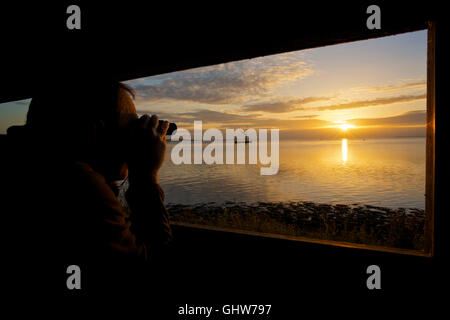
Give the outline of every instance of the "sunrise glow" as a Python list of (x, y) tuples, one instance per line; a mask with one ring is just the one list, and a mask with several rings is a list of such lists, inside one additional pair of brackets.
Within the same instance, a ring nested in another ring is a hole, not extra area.
[(338, 125), (337, 127), (344, 131), (348, 131), (346, 130), (354, 128), (356, 127), (354, 125), (346, 124), (340, 124), (342, 125)]

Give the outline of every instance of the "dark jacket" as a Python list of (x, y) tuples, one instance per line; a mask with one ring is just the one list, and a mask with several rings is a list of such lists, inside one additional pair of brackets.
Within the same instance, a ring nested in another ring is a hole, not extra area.
[(103, 291), (140, 282), (149, 274), (144, 271), (148, 268), (148, 262), (157, 261), (163, 256), (172, 237), (168, 217), (168, 213), (164, 205), (164, 193), (160, 186), (145, 179), (130, 185), (126, 195), (129, 209), (124, 209), (118, 199), (115, 187), (85, 162), (71, 159), (58, 153), (57, 147), (41, 145), (33, 137), (9, 134), (2, 158), (6, 172), (3, 220), (3, 243), (5, 247), (3, 261), (13, 291), (21, 292), (44, 287), (54, 293), (66, 292), (67, 266), (74, 264), (80, 266), (82, 273), (83, 292)]

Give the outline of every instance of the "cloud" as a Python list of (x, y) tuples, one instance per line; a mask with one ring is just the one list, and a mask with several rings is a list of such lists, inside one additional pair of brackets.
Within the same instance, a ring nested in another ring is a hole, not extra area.
[(414, 111), (410, 111), (400, 115), (396, 116), (380, 118), (367, 119), (361, 118), (363, 119), (353, 119), (346, 122), (359, 126), (409, 126), (426, 125), (426, 110), (416, 110)]
[(363, 100), (351, 102), (350, 103), (338, 104), (309, 108), (307, 110), (315, 110), (319, 111), (328, 110), (336, 110), (347, 109), (360, 108), (370, 106), (390, 105), (390, 104), (410, 102), (422, 100), (426, 98), (426, 94), (421, 94), (419, 95), (405, 95), (393, 97), (387, 97), (379, 98), (371, 100)]
[(201, 120), (211, 122), (227, 123), (246, 122), (255, 120), (255, 118), (261, 115), (250, 115), (252, 116), (234, 114), (216, 111), (208, 110), (198, 110), (194, 112), (182, 113), (178, 113), (177, 115), (182, 118), (187, 120), (188, 119), (192, 121), (197, 120)]
[[(194, 121), (200, 120), (204, 122), (210, 122), (228, 124), (238, 124), (254, 122), (260, 115), (259, 114), (247, 115), (242, 115), (223, 112), (203, 109), (190, 112), (171, 113), (159, 112), (154, 112), (161, 119), (165, 119), (172, 122), (181, 123), (188, 123), (193, 124)], [(142, 114), (139, 111), (138, 114)]]
[(296, 115), (298, 116), (294, 116), (291, 118), (304, 119), (310, 119), (318, 117), (320, 115)]
[(427, 83), (425, 80), (419, 80), (407, 83), (403, 83), (391, 85), (382, 86), (368, 87), (361, 87), (355, 88), (352, 90), (361, 91), (370, 91), (381, 92), (397, 90), (412, 88), (417, 87), (425, 87)]
[(292, 99), (284, 101), (280, 101), (264, 103), (254, 104), (245, 105), (241, 106), (241, 110), (248, 112), (257, 112), (280, 113), (285, 113), (305, 109), (301, 107), (306, 104), (319, 101), (330, 100), (330, 97), (306, 97), (308, 98)]
[(307, 108), (303, 107), (305, 104), (321, 101), (327, 101), (333, 99), (333, 97), (311, 97), (295, 99), (283, 100), (272, 102), (252, 104), (243, 105), (239, 109), (246, 112), (256, 112), (279, 113), (286, 113), (301, 110), (314, 110), (318, 111), (331, 110), (336, 110), (358, 108), (370, 106), (388, 105), (398, 103), (402, 103), (422, 100), (426, 98), (426, 94), (421, 94), (419, 95), (406, 95), (391, 97), (383, 97), (370, 100), (362, 100), (341, 104), (332, 104), (327, 106), (311, 107)]
[[(161, 119), (165, 119), (176, 123), (180, 129), (181, 127), (192, 131), (195, 120), (201, 120), (203, 125), (204, 130), (211, 127), (216, 128), (220, 130), (241, 128), (245, 129), (252, 128), (279, 128), (281, 139), (334, 139), (339, 136), (339, 130), (336, 129), (333, 122), (314, 118), (318, 115), (295, 116), (288, 119), (266, 118), (259, 114), (244, 115), (203, 109), (190, 112), (173, 113), (155, 112)], [(425, 131), (426, 110), (417, 110), (408, 112), (395, 116), (380, 118), (362, 118), (347, 120), (347, 123), (352, 124), (359, 128), (354, 131), (360, 138), (404, 136), (423, 136)]]
[(141, 79), (126, 82), (135, 89), (139, 101), (149, 102), (163, 100), (173, 100), (222, 105), (233, 103), (245, 103), (249, 100), (269, 95), (272, 89), (284, 83), (306, 77), (314, 72), (302, 58), (301, 54), (297, 52), (292, 52), (283, 54), (257, 58), (177, 72)]
[[(294, 119), (288, 119), (266, 118), (259, 114), (254, 114), (246, 115), (223, 112), (218, 111), (201, 109), (190, 112), (171, 113), (159, 112), (160, 111), (154, 112), (159, 118), (174, 122), (180, 127), (192, 127), (195, 120), (196, 121), (202, 121), (205, 126), (208, 126), (212, 124), (217, 128), (281, 128), (310, 128), (312, 129), (326, 126), (332, 124), (328, 121), (324, 120), (314, 119), (315, 115), (308, 115)], [(139, 112), (137, 113), (141, 115), (143, 113)]]

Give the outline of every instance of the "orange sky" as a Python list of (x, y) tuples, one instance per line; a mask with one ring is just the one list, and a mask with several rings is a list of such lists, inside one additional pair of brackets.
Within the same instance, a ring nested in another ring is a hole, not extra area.
[[(424, 136), (426, 116), (426, 54), (427, 34), (424, 30), (399, 35), (275, 55), (211, 66), (132, 80), (127, 83), (137, 91), (136, 105), (139, 113), (156, 113), (162, 118), (176, 123), (180, 127), (191, 129), (195, 120), (203, 120), (203, 128), (280, 128), (280, 138), (323, 139), (333, 139), (343, 137), (358, 138), (412, 136)], [(23, 124), (29, 100), (1, 104), (0, 130), (5, 133), (7, 127), (13, 124)], [(344, 124), (352, 126), (345, 132), (339, 128)]]
[[(343, 135), (356, 138), (410, 136), (424, 136), (426, 101), (426, 30), (394, 36), (286, 53), (138, 79), (127, 82), (137, 91), (136, 105), (139, 113), (156, 113), (165, 119), (175, 122), (181, 127), (191, 129), (194, 120), (203, 120), (203, 128), (280, 128), (280, 137), (334, 139)], [(342, 124), (349, 124), (349, 129), (345, 131), (341, 129)]]

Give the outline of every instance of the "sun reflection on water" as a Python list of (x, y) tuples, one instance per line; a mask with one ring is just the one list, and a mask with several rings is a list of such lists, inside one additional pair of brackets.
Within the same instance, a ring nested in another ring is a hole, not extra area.
[(347, 162), (348, 158), (348, 141), (345, 137), (343, 140), (342, 138), (341, 144), (342, 156), (342, 160), (344, 164)]
[(212, 202), (221, 203), (227, 201), (242, 201), (250, 203), (261, 201), (311, 201), (319, 203), (335, 203), (348, 204), (357, 203), (391, 207), (424, 208), (425, 178), (425, 138), (359, 140), (341, 136), (338, 140), (309, 141), (281, 140), (279, 144), (279, 172), (275, 175), (263, 177), (260, 173), (260, 166), (251, 164), (239, 165), (175, 165), (172, 161), (170, 155), (175, 144), (168, 144), (164, 163), (159, 176), (160, 182), (166, 194), (166, 203), (191, 204)]

